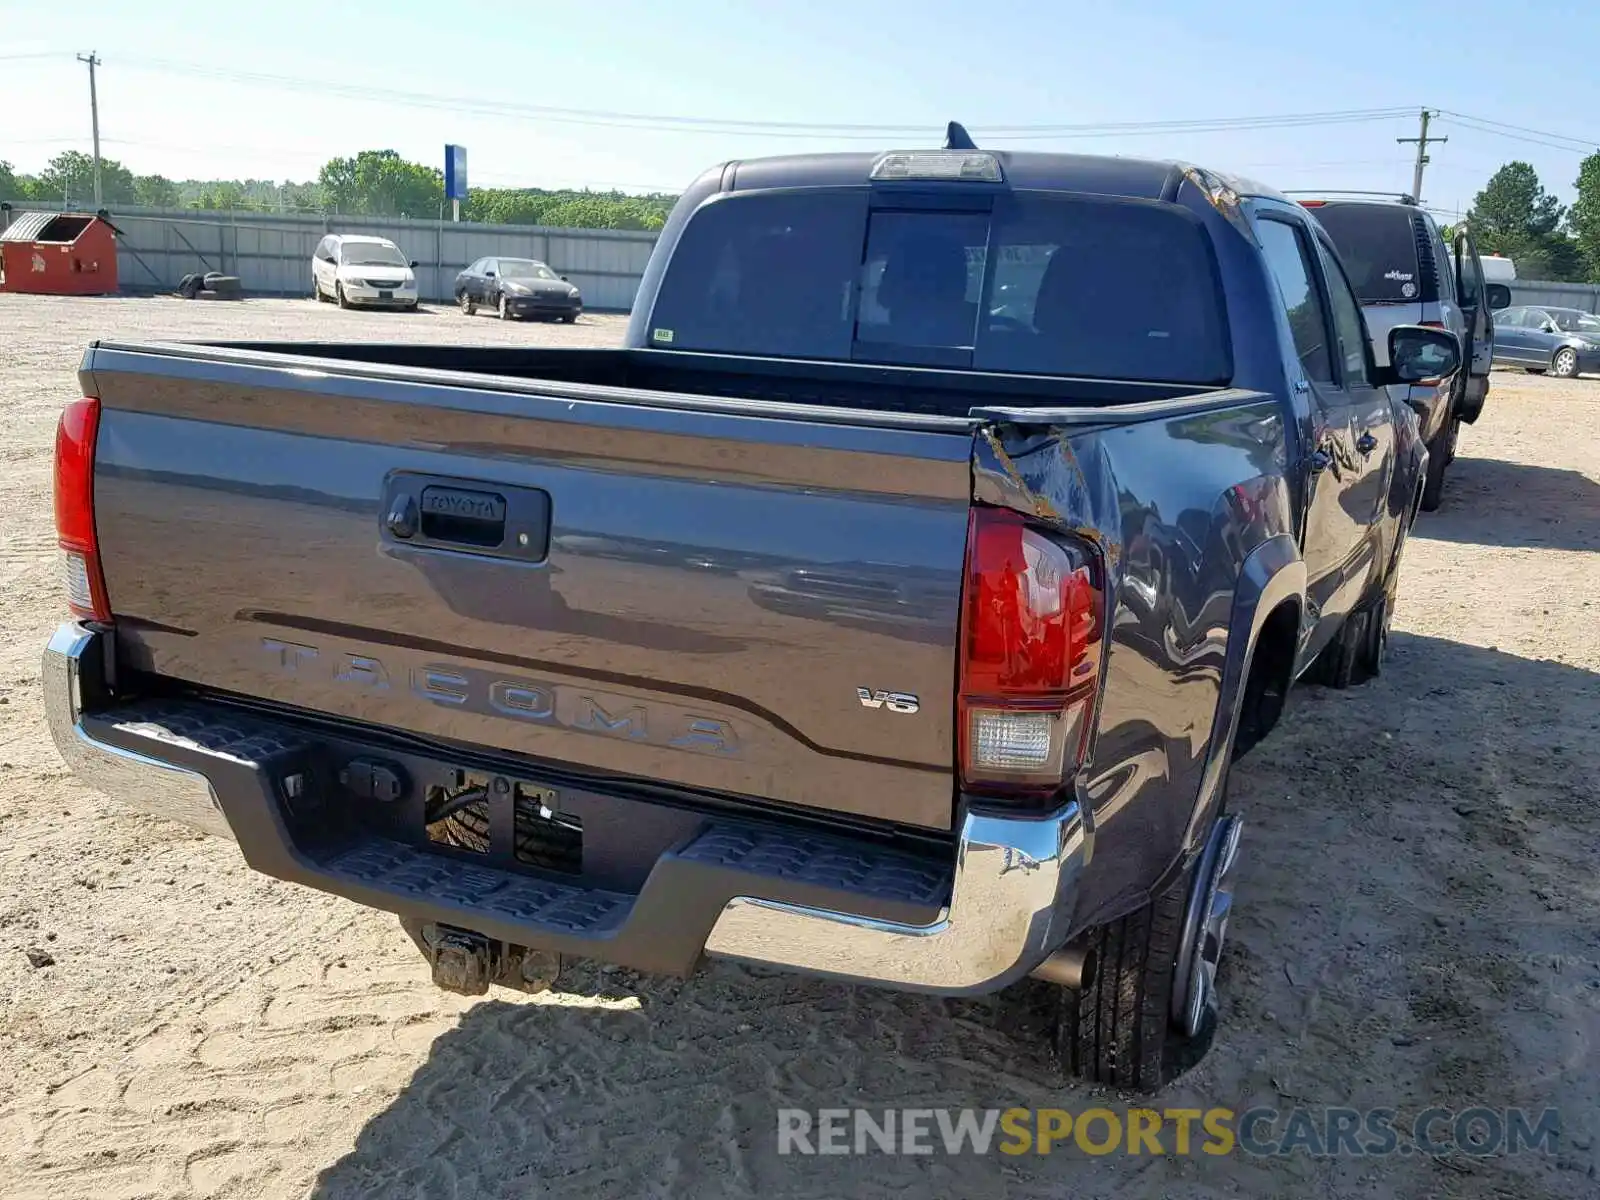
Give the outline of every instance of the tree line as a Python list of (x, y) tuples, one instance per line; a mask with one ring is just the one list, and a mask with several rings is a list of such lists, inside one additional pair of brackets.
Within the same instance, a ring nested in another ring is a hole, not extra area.
[(1532, 164), (1515, 160), (1502, 166), (1475, 197), (1467, 217), (1481, 252), (1513, 258), (1519, 278), (1577, 282), (1600, 282), (1600, 151), (1584, 159), (1574, 186), (1578, 197), (1571, 207), (1563, 206), (1557, 197), (1545, 190)]
[[(171, 180), (159, 175), (137, 175), (115, 159), (102, 159), (102, 201), (112, 210), (120, 205), (221, 210), (300, 211), (429, 219), (449, 214), (441, 170), (408, 161), (392, 150), (370, 150), (326, 163), (313, 182)], [(1475, 197), (1469, 217), (1481, 251), (1514, 258), (1520, 278), (1600, 283), (1600, 154), (1584, 158), (1574, 185), (1577, 199), (1569, 208), (1544, 189), (1533, 166), (1517, 160), (1503, 165)], [(676, 198), (668, 194), (634, 195), (618, 192), (474, 187), (462, 207), (465, 221), (587, 228), (660, 230)], [(0, 160), (0, 198), (89, 204), (93, 195), (92, 159), (80, 151), (58, 154), (38, 175), (19, 174)]]
[[(437, 219), (450, 214), (441, 170), (406, 161), (393, 150), (377, 150), (328, 161), (313, 182), (257, 180), (172, 180), (160, 175), (138, 175), (114, 159), (101, 159), (101, 202), (112, 211), (119, 206), (221, 210), (285, 211)], [(473, 188), (461, 206), (464, 221), (608, 229), (660, 230), (677, 197), (668, 194), (634, 195), (615, 191)], [(0, 199), (90, 205), (94, 194), (92, 157), (76, 150), (56, 155), (38, 175), (21, 174), (0, 159)]]

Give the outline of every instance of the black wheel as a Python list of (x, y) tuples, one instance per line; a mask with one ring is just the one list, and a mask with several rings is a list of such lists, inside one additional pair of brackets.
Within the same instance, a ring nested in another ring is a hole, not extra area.
[(1563, 347), (1555, 352), (1552, 358), (1550, 370), (1551, 374), (1559, 378), (1572, 378), (1578, 375), (1578, 358), (1576, 350), (1570, 347)]
[(1060, 991), (1056, 1029), (1057, 1050), (1064, 1067), (1072, 1074), (1099, 1083), (1139, 1092), (1153, 1092), (1198, 1058), (1197, 1051), (1215, 1025), (1217, 1005), (1216, 975), (1233, 901), (1228, 877), (1235, 861), (1241, 827), (1236, 817), (1218, 816), (1201, 853), (1175, 885), (1136, 911), (1090, 932), (1086, 942), (1094, 968), (1083, 989)]
[(463, 314), (470, 316), (475, 314), (477, 307), (476, 302), (467, 291), (464, 289), (457, 294), (457, 302)]
[(419, 302), (414, 301), (405, 306), (405, 311), (411, 313), (416, 313), (419, 309)]
[(511, 307), (504, 293), (501, 293), (498, 298), (497, 307), (499, 318), (503, 321), (512, 321), (514, 317)]
[(342, 309), (349, 309), (351, 306), (342, 287), (342, 282), (336, 284), (335, 294), (338, 306)]
[(1334, 689), (1344, 689), (1363, 681), (1359, 671), (1361, 655), (1367, 639), (1367, 611), (1363, 606), (1351, 612), (1333, 639), (1321, 651), (1307, 675), (1308, 682), (1315, 682)]

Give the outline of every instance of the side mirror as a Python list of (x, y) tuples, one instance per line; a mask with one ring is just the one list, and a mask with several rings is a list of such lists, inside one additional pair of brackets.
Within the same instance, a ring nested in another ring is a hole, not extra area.
[(1382, 381), (1409, 384), (1451, 375), (1461, 367), (1461, 348), (1456, 336), (1449, 331), (1420, 326), (1403, 325), (1392, 328), (1388, 333), (1389, 369), (1390, 379)]
[(485, 270), (485, 278), (494, 278), (496, 274), (494, 270)]
[(409, 264), (410, 268), (414, 270), (418, 269), (420, 265), (419, 261), (415, 260), (411, 260)]
[(567, 276), (563, 275), (560, 277), (561, 281), (566, 282), (570, 282)]
[(1512, 298), (1510, 288), (1504, 284), (1492, 283), (1487, 285), (1485, 294), (1489, 306), (1492, 311), (1498, 311), (1510, 307)]

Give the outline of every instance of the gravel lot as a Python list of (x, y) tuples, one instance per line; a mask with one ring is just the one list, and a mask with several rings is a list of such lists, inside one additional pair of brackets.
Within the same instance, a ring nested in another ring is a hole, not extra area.
[(235, 848), (126, 811), (68, 777), (43, 729), (37, 654), (60, 614), (50, 500), (53, 424), (90, 338), (293, 338), (605, 344), (620, 336), (622, 318), (587, 316), (578, 326), (508, 325), (447, 310), (407, 315), (349, 313), (303, 301), (62, 300), (0, 295), (0, 596), (0, 1194), (6, 1197), (349, 1196), (1165, 1196), (1596, 1197), (1600, 1121), (1600, 479), (1600, 383), (1497, 374), (1484, 420), (1464, 433), (1442, 512), (1424, 517), (1409, 544), (1389, 668), (1378, 682), (1346, 693), (1299, 690), (1279, 732), (1235, 772), (1235, 802), (1248, 821), (1218, 1040), (1204, 1061), (1159, 1098), (1163, 1107), (1392, 1107), (1402, 1129), (1426, 1107), (1560, 1108), (1564, 1133), (1556, 1155), (1335, 1158), (1088, 1157), (1069, 1147), (1047, 1157), (778, 1157), (776, 1108), (1117, 1105), (1064, 1080), (999, 1002), (946, 1003), (716, 966), (686, 984), (578, 969), (558, 993), (474, 1002), (438, 993), (392, 918), (247, 873)]

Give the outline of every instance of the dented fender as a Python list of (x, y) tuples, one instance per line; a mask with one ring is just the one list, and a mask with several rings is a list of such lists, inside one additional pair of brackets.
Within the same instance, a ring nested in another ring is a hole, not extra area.
[(1033, 422), (1022, 411), (981, 426), (974, 439), (974, 499), (1021, 512), (1090, 548), (1102, 573), (1105, 593), (1103, 683), (1088, 758), (1078, 789), (1095, 839), (1071, 923), (1076, 931), (1136, 908), (1195, 844), (1197, 823), (1215, 807), (1255, 635), (1279, 596), (1304, 592), (1304, 568), (1296, 545), (1290, 482), (1290, 430), (1279, 402), (1260, 393), (1232, 392), (1124, 411), (1102, 409), (1093, 419), (1041, 411)]

